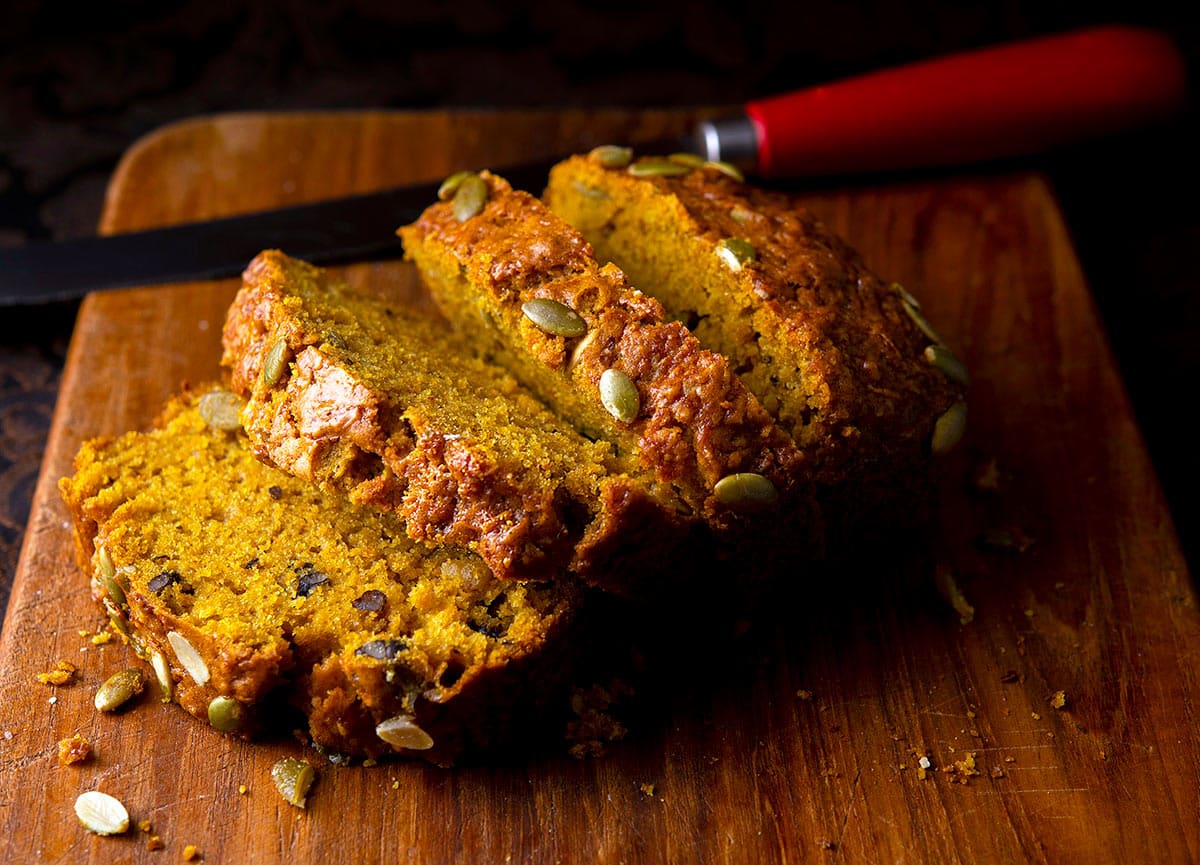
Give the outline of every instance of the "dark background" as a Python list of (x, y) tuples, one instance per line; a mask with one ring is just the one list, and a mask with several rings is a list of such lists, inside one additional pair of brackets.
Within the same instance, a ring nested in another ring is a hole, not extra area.
[[(97, 221), (107, 180), (121, 153), (140, 135), (178, 118), (227, 110), (473, 106), (653, 106), (729, 103), (952, 51), (1095, 24), (1128, 23), (1159, 26), (1174, 35), (1194, 68), (1199, 40), (1193, 3), (915, 2), (792, 3), (618, 2), (401, 3), (268, 0), (254, 4), (141, 2), (70, 4), (7, 0), (0, 15), (0, 246), (90, 234)], [(1187, 400), (1200, 372), (1200, 302), (1193, 260), (1200, 243), (1195, 122), (1191, 110), (1170, 123), (1043, 155), (1018, 164), (1046, 171), (1061, 201), (1190, 560), (1200, 549), (1193, 537), (1200, 522), (1196, 485), (1200, 475)], [(0, 311), (0, 609), (6, 602), (77, 304)]]

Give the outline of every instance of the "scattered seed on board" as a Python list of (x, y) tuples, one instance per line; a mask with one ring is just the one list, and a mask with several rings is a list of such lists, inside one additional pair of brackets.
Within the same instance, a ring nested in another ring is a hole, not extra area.
[(197, 685), (203, 685), (208, 682), (210, 675), (207, 665), (203, 658), (186, 638), (176, 631), (167, 632), (167, 638), (181, 665)]
[(380, 739), (395, 747), (410, 750), (427, 750), (434, 746), (434, 740), (425, 731), (415, 724), (411, 716), (405, 715), (400, 715), (380, 723), (376, 728), (376, 732)]
[(122, 834), (128, 830), (130, 823), (128, 811), (119, 800), (107, 794), (97, 791), (91, 791), (81, 794), (74, 803), (75, 813), (85, 829), (99, 835), (115, 835)]
[(486, 204), (489, 190), (486, 181), (477, 174), (471, 174), (461, 180), (454, 194), (453, 203), (453, 212), (456, 220), (461, 223), (480, 213)]
[(217, 696), (209, 704), (207, 712), (210, 725), (219, 732), (230, 733), (240, 729), (244, 721), (245, 713), (243, 705), (235, 699), (225, 696)]
[(693, 171), (690, 166), (666, 159), (648, 159), (630, 164), (626, 170), (635, 177), (651, 177), (655, 176), (668, 177), (675, 177), (685, 175)]
[(533, 324), (546, 333), (569, 338), (583, 336), (587, 331), (587, 324), (580, 315), (564, 303), (550, 299), (538, 298), (525, 302), (522, 306), (522, 312)]
[(110, 677), (97, 689), (94, 699), (94, 704), (96, 709), (103, 712), (113, 712), (120, 708), (144, 690), (145, 682), (141, 669), (131, 668), (119, 672)]
[(589, 158), (593, 161), (606, 168), (623, 168), (629, 165), (632, 160), (633, 154), (632, 148), (613, 145), (602, 145), (592, 149), (589, 153)]
[(271, 768), (271, 775), (276, 788), (285, 801), (298, 808), (305, 808), (308, 793), (316, 779), (316, 772), (307, 761), (289, 757), (280, 760)]
[(264, 359), (262, 370), (262, 383), (268, 387), (273, 387), (282, 376), (286, 362), (287, 343), (285, 339), (280, 338), (271, 346)]
[(925, 358), (951, 380), (965, 387), (969, 386), (969, 373), (965, 364), (947, 348), (941, 345), (934, 344), (926, 347), (924, 354)]
[(461, 170), (450, 175), (443, 181), (438, 190), (437, 195), (438, 199), (444, 201), (449, 200), (455, 193), (465, 178), (471, 176), (473, 172), (466, 170)]
[(738, 238), (724, 238), (716, 244), (715, 252), (732, 272), (740, 272), (745, 264), (755, 260), (756, 254), (754, 246), (748, 241)]
[(623, 423), (630, 423), (636, 418), (640, 408), (640, 396), (636, 385), (628, 375), (613, 368), (608, 368), (602, 374), (599, 381), (599, 392), (601, 401), (605, 409), (617, 420)]
[(935, 423), (931, 441), (931, 446), (933, 453), (938, 454), (946, 453), (955, 447), (965, 434), (967, 418), (967, 405), (963, 402), (957, 402), (944, 412)]
[(764, 508), (774, 503), (778, 497), (778, 491), (772, 482), (761, 474), (746, 472), (727, 475), (720, 479), (715, 485), (713, 490), (717, 500), (734, 509), (748, 511)]

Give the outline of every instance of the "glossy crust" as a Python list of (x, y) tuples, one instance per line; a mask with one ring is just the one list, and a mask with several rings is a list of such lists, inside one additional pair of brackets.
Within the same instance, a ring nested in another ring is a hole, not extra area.
[[(636, 286), (659, 299), (670, 313), (690, 321), (702, 345), (724, 355), (746, 384), (807, 454), (829, 526), (847, 538), (863, 523), (907, 522), (925, 500), (931, 474), (931, 440), (939, 417), (965, 399), (965, 389), (926, 359), (926, 347), (937, 340), (908, 293), (881, 280), (865, 266), (860, 257), (791, 197), (747, 186), (713, 166), (697, 167), (675, 176), (636, 176), (625, 168), (607, 168), (591, 157), (576, 156), (554, 167), (545, 197), (549, 206), (591, 242), (601, 260), (616, 262)], [(749, 245), (754, 257), (737, 267), (719, 247), (730, 240)]]
[[(415, 262), (441, 311), (482, 357), (498, 362), (554, 409), (557, 415), (586, 433), (612, 443), (624, 470), (656, 488), (665, 501), (699, 516), (724, 545), (742, 543), (786, 521), (788, 534), (797, 545), (804, 533), (818, 534), (806, 458), (732, 371), (724, 356), (704, 349), (682, 322), (666, 320), (660, 303), (631, 287), (617, 267), (599, 265), (588, 242), (535, 198), (488, 172), (482, 172), (488, 195), (479, 213), (459, 221), (451, 201), (431, 205), (415, 223), (400, 229), (408, 259)], [(713, 492), (724, 477), (747, 471), (769, 478), (780, 497), (767, 512), (730, 506)], [(544, 300), (562, 303), (579, 315), (587, 331), (571, 337), (547, 332), (523, 313), (525, 303)], [(638, 394), (636, 415), (620, 420), (605, 408), (600, 391), (601, 377), (610, 369), (627, 376)]]
[[(395, 516), (355, 506), (255, 460), (242, 433), (210, 429), (191, 394), (170, 403), (156, 431), (85, 442), (76, 460), (76, 473), (59, 484), (73, 519), (79, 564), (92, 578), (93, 594), (141, 658), (169, 665), (172, 698), (191, 714), (207, 721), (210, 702), (219, 696), (235, 699), (243, 718), (236, 735), (292, 731), (278, 705), (288, 703), (306, 716), (311, 740), (333, 752), (366, 756), (399, 753), (447, 764), (465, 750), (479, 750), (507, 736), (506, 721), (519, 706), (548, 695), (567, 662), (561, 636), (575, 618), (582, 595), (570, 582), (519, 584), (497, 580), (478, 557), (462, 548), (431, 549), (408, 539)], [(429, 737), (428, 748), (393, 747), (375, 732), (378, 724), (401, 716)], [(209, 679), (197, 682), (195, 662), (183, 663), (176, 651), (181, 636), (203, 660)]]
[[(321, 270), (272, 250), (256, 256), (230, 309), (224, 332), (224, 363), (231, 368), (233, 389), (248, 399), (242, 419), (256, 453), (265, 460), (324, 489), (346, 493), (355, 502), (397, 513), (413, 539), (475, 549), (499, 578), (549, 579), (568, 571), (595, 583), (614, 587), (660, 569), (670, 546), (638, 550), (627, 541), (652, 528), (666, 541), (686, 537), (692, 523), (639, 481), (621, 472), (607, 443), (590, 441), (543, 406), (501, 369), (473, 357), (438, 322), (414, 317), (379, 300), (356, 295)], [(270, 375), (263, 374), (274, 350), (284, 359)]]

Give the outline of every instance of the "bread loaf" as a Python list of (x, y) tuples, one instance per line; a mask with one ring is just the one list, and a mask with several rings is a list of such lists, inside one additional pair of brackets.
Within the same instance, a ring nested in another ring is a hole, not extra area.
[(86, 442), (75, 461), (76, 474), (59, 485), (73, 517), (79, 562), (116, 627), (151, 666), (163, 692), (192, 714), (233, 735), (291, 731), (283, 706), (294, 709), (314, 742), (334, 752), (365, 756), (404, 753), (444, 763), (504, 739), (513, 708), (548, 694), (569, 657), (561, 638), (577, 615), (581, 594), (570, 580), (520, 583), (496, 579), (477, 555), (459, 546), (430, 547), (409, 540), (397, 516), (355, 505), (256, 460), (237, 426), (237, 399), (226, 390), (185, 395), (171, 402), (155, 431)]

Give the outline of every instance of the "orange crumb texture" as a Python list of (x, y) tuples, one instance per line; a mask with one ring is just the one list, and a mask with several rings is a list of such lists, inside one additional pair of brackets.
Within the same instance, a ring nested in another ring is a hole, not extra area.
[(72, 765), (86, 761), (92, 752), (90, 744), (81, 734), (77, 733), (58, 742), (58, 760), (61, 765)]
[(73, 681), (76, 671), (76, 667), (68, 661), (59, 660), (53, 670), (37, 674), (37, 678), (41, 683), (55, 686), (66, 685)]

